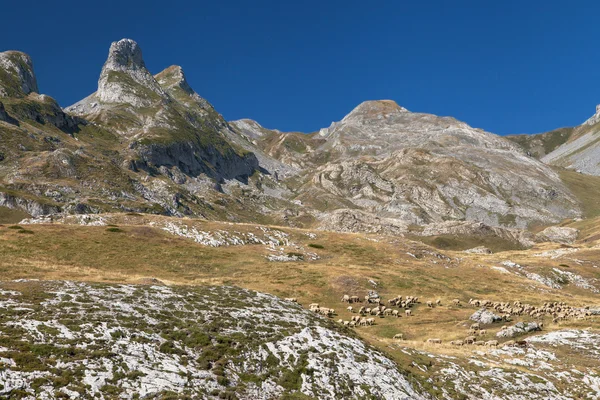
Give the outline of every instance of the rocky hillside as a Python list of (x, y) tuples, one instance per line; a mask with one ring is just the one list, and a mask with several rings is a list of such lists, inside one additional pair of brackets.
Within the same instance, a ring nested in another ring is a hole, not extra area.
[(112, 44), (98, 82), (98, 91), (66, 110), (113, 131), (126, 138), (133, 155), (130, 163), (131, 169), (175, 169), (187, 175), (196, 176), (203, 174), (219, 181), (226, 179), (246, 180), (259, 166), (253, 154), (243, 152), (232, 147), (221, 132), (227, 125), (213, 107), (190, 88), (180, 67), (174, 66), (154, 76), (146, 69), (141, 50), (137, 43), (127, 38)]
[[(544, 223), (557, 222), (565, 218), (578, 216), (580, 212), (576, 199), (554, 171), (526, 153), (514, 143), (451, 118), (411, 112), (391, 101), (370, 101), (360, 105), (340, 121), (321, 131), (316, 135), (324, 141), (316, 147), (312, 135), (296, 149), (296, 158), (303, 161), (304, 167), (300, 173), (299, 185), (295, 189), (296, 199), (326, 214), (335, 211), (336, 216), (342, 211), (364, 221), (363, 212), (378, 218), (394, 219), (409, 224), (437, 223), (448, 220), (478, 221), (491, 225), (523, 228), (533, 221)], [(280, 158), (295, 166), (303, 166), (290, 161), (289, 151)]]
[(0, 396), (15, 399), (97, 398), (101, 399), (170, 398), (208, 398), (253, 399), (291, 398), (350, 399), (375, 398), (398, 399), (424, 399), (400, 372), (393, 361), (355, 337), (352, 332), (293, 303), (265, 294), (229, 287), (181, 287), (85, 284), (65, 281), (20, 281), (0, 283), (0, 366)]
[(586, 174), (600, 176), (600, 106), (598, 106), (594, 115), (580, 126), (574, 128), (567, 141), (542, 158), (542, 162), (570, 169)]

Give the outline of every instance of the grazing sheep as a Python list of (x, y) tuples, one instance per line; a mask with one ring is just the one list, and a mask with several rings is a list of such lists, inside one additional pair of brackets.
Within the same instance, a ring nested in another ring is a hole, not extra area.
[(353, 307), (352, 306), (348, 306), (347, 308), (347, 312), (348, 310), (351, 314), (353, 311)]
[(429, 308), (433, 308), (434, 306), (432, 301), (427, 301), (427, 303), (426, 303)]
[(340, 323), (344, 323), (345, 322), (341, 319), (340, 319), (336, 322)]
[(485, 336), (487, 333), (488, 332), (484, 329), (483, 329), (479, 331), (479, 335), (481, 336)]
[(349, 326), (350, 322), (351, 321), (343, 321), (343, 325), (345, 326)]
[(397, 311), (398, 310), (394, 310), (387, 308), (389, 309), (385, 309), (383, 313), (383, 315), (391, 315), (393, 311)]
[(511, 340), (506, 342), (505, 342), (503, 346), (504, 347), (511, 347), (515, 345), (515, 341)]
[(320, 307), (319, 303), (313, 303), (309, 304), (309, 309), (319, 308)]
[(350, 296), (346, 294), (342, 297), (341, 301), (344, 302), (350, 303)]
[(367, 308), (363, 311), (367, 314), (370, 314), (371, 312), (371, 308)]
[(485, 342), (483, 341), (475, 341), (473, 344), (477, 346), (484, 346), (485, 344)]
[(400, 317), (400, 315), (398, 310), (392, 310), (392, 316), (399, 317)]
[(410, 309), (406, 309), (408, 310), (405, 310), (405, 314), (406, 316), (410, 316), (412, 315), (412, 311)]
[(479, 323), (475, 323), (471, 325), (470, 328), (472, 330), (478, 330), (480, 329), (480, 325)]
[(458, 346), (462, 346), (464, 345), (464, 341), (460, 340), (454, 340), (450, 342), (451, 345)]
[(467, 344), (472, 344), (476, 341), (476, 337), (472, 336), (467, 336), (469, 337), (466, 337), (464, 341), (466, 345)]
[(485, 346), (492, 347), (497, 347), (498, 345), (498, 341), (496, 340), (492, 340), (485, 342)]
[(354, 327), (356, 326), (356, 322), (354, 321), (350, 321), (349, 326), (350, 327)]
[(358, 312), (358, 313), (363, 314), (365, 311), (365, 307), (363, 306), (361, 306)]
[(295, 298), (286, 298), (283, 300), (295, 303), (297, 303), (297, 299)]
[(358, 296), (354, 295), (350, 297), (350, 302), (352, 303), (356, 303), (360, 302), (360, 298)]
[(453, 299), (453, 304), (457, 306), (460, 305), (460, 300), (458, 299)]
[(441, 306), (441, 299), (437, 299), (436, 301), (436, 305)]
[(366, 321), (367, 325), (374, 325), (375, 321), (375, 319), (373, 318), (367, 318)]
[(431, 339), (427, 339), (427, 343), (434, 344), (441, 344), (442, 342), (442, 340), (437, 338), (429, 338)]
[(393, 337), (393, 339), (403, 340), (404, 338), (402, 333), (397, 333), (399, 334), (395, 334)]

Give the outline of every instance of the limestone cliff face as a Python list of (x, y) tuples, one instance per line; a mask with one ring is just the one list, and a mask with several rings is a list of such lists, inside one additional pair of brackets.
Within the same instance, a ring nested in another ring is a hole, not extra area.
[(34, 92), (38, 93), (38, 86), (30, 56), (24, 53), (16, 51), (8, 51), (0, 53), (0, 97), (22, 97)]

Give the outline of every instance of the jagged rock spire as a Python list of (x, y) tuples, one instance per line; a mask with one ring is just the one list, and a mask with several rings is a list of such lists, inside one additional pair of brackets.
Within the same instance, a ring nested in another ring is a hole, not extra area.
[(126, 103), (138, 107), (148, 106), (168, 96), (145, 66), (141, 49), (137, 43), (130, 39), (123, 39), (111, 44), (108, 57), (103, 67), (98, 83), (97, 99), (105, 103)]
[(39, 91), (31, 57), (24, 53), (16, 51), (7, 51), (0, 54), (0, 97), (20, 97), (28, 95), (30, 93)]

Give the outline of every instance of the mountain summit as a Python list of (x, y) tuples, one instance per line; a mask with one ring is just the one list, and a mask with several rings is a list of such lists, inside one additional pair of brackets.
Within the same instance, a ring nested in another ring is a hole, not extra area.
[(37, 93), (39, 91), (32, 61), (29, 55), (16, 51), (8, 51), (0, 53), (0, 97), (20, 97), (25, 96), (33, 92)]

